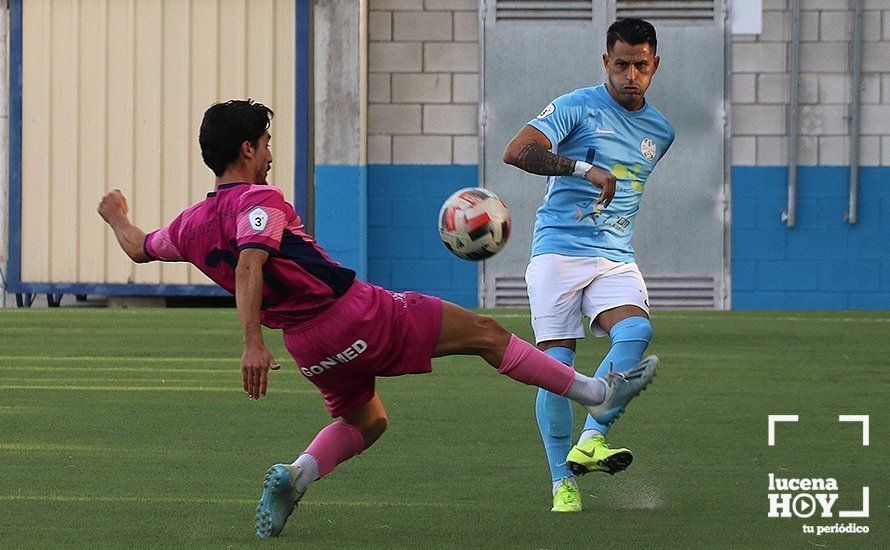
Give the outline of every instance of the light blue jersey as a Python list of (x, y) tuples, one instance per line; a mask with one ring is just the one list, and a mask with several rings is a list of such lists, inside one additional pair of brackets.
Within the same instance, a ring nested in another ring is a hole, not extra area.
[(549, 176), (543, 205), (537, 211), (531, 256), (550, 253), (572, 256), (595, 256), (623, 262), (635, 261), (631, 240), (635, 218), (646, 182), (652, 170), (673, 142), (675, 133), (669, 121), (648, 102), (638, 111), (628, 111), (613, 99), (604, 85), (594, 87), (579, 89), (560, 97), (547, 106), (540, 115), (528, 123), (546, 135), (552, 144), (551, 152), (576, 160), (584, 161), (615, 175), (617, 179), (616, 194), (607, 209), (595, 204), (601, 191), (584, 178), (572, 176)]

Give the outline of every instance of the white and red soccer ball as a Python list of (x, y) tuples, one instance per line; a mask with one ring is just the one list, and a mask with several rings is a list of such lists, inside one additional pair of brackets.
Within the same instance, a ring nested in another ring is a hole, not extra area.
[(438, 227), (441, 239), (447, 248), (458, 257), (476, 261), (488, 258), (498, 252), (506, 243), (510, 235), (511, 221), (508, 207), (494, 193), (480, 188), (464, 188), (451, 195), (444, 203), (440, 211)]

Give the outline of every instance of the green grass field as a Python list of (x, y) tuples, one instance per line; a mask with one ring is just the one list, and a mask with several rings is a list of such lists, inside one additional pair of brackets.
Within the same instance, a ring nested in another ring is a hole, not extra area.
[[(251, 403), (240, 391), (240, 336), (234, 309), (111, 310), (65, 308), (54, 310), (0, 310), (0, 547), (193, 547), (438, 548), (813, 548), (890, 548), (890, 438), (890, 316), (885, 312), (662, 312), (653, 317), (656, 338), (649, 350), (661, 355), (663, 367), (653, 386), (634, 403), (612, 431), (609, 439), (636, 451), (631, 469), (613, 477), (589, 475), (581, 479), (584, 513), (559, 515), (549, 513), (549, 475), (534, 423), (534, 390), (498, 375), (478, 358), (436, 359), (432, 375), (380, 380), (378, 388), (390, 414), (390, 431), (372, 448), (314, 485), (278, 541), (256, 540), (253, 516), (263, 474), (271, 463), (291, 460), (329, 420), (319, 394), (293, 367), (276, 332), (267, 334), (267, 342), (286, 367), (273, 374), (267, 399)], [(841, 487), (834, 518), (767, 519), (767, 473), (788, 477), (835, 477)], [(801, 526), (853, 522), (870, 527), (868, 535), (804, 535)], [(579, 345), (578, 369), (592, 373), (608, 343), (589, 337)], [(527, 313), (492, 311), (508, 328), (529, 339), (531, 333)], [(799, 414), (800, 423), (779, 425), (776, 447), (767, 447), (767, 414)], [(870, 446), (862, 447), (859, 424), (838, 424), (838, 414), (870, 414)], [(861, 485), (870, 486), (870, 518), (838, 519), (837, 510), (861, 508)]]

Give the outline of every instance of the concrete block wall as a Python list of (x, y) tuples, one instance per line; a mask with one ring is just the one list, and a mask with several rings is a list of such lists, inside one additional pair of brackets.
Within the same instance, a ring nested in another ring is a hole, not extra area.
[(478, 0), (369, 0), (368, 9), (368, 164), (473, 165), (477, 163)]
[(478, 264), (457, 259), (444, 248), (437, 234), (437, 214), (442, 203), (453, 191), (478, 184), (478, 0), (368, 0), (368, 119), (367, 124), (368, 264), (370, 281), (395, 290), (415, 290), (431, 293), (465, 306), (478, 306)]
[(890, 132), (890, 0), (864, 0), (861, 103), (859, 219), (856, 225), (847, 223), (850, 156), (851, 46), (853, 19), (851, 0), (801, 0), (800, 38), (799, 137), (797, 225), (790, 229), (780, 217), (787, 204), (788, 123), (791, 14), (787, 0), (763, 0), (763, 26), (761, 35), (734, 35), (732, 49), (732, 308), (738, 309), (890, 309), (890, 278), (882, 275), (890, 270)]
[[(801, 0), (800, 32), (799, 141), (799, 165), (849, 165), (849, 106), (851, 98), (850, 49), (853, 24), (851, 0)], [(733, 37), (732, 52), (732, 144), (733, 166), (771, 166), (787, 164), (791, 13), (785, 0), (763, 0), (763, 27), (761, 35), (737, 35)], [(890, 166), (890, 0), (866, 0), (864, 4), (862, 61), (860, 166)]]

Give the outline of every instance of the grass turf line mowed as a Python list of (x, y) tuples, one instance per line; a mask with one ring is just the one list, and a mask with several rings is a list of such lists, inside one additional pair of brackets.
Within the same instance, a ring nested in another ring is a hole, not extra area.
[[(534, 389), (500, 376), (479, 358), (455, 357), (434, 360), (433, 374), (379, 380), (378, 389), (390, 414), (390, 429), (376, 445), (314, 485), (276, 543), (294, 547), (633, 548), (676, 546), (685, 547), (837, 548), (886, 547), (890, 537), (888, 487), (890, 355), (890, 315), (879, 312), (656, 312), (653, 321), (656, 337), (648, 351), (660, 355), (663, 367), (651, 388), (630, 406), (609, 435), (610, 442), (633, 449), (636, 458), (628, 471), (612, 477), (593, 474), (580, 478), (584, 513), (550, 514), (549, 474), (534, 420)], [(318, 391), (298, 373), (275, 331), (266, 333), (267, 344), (285, 368), (271, 375), (268, 398), (252, 403), (241, 392), (241, 338), (234, 309), (104, 310), (0, 310), (0, 547), (262, 547), (252, 528), (263, 475), (271, 463), (292, 460), (329, 420)], [(841, 487), (834, 518), (767, 519), (767, 473), (785, 477), (835, 477)], [(589, 337), (579, 343), (577, 368), (590, 375), (607, 349), (608, 341)], [(869, 535), (804, 535), (800, 526), (853, 522), (870, 527)], [(531, 338), (527, 311), (491, 311), (510, 331)], [(859, 509), (861, 485), (871, 486), (871, 518), (838, 519), (837, 509)], [(798, 414), (801, 422), (777, 427), (777, 446), (767, 447), (767, 414)], [(859, 425), (837, 423), (838, 414), (870, 414), (870, 446), (862, 447)]]

